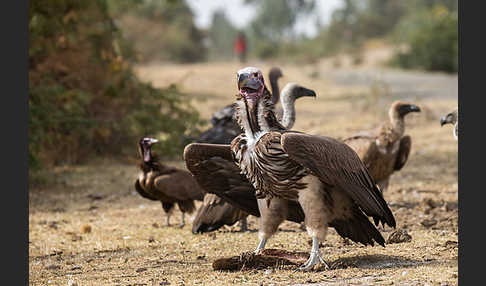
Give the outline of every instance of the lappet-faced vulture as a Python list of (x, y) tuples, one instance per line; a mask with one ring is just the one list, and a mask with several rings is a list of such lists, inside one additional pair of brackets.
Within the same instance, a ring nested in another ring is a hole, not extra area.
[(412, 141), (410, 135), (404, 135), (405, 129), (405, 124), (404, 117), (411, 112), (420, 112), (420, 108), (416, 105), (399, 101), (395, 101), (389, 109), (389, 121), (382, 123), (380, 127), (374, 130), (360, 132), (348, 138), (343, 141), (354, 150), (359, 156), (368, 169), (370, 174), (377, 183), (381, 191), (384, 192), (388, 186), (391, 175), (395, 172), (401, 170), (407, 161), (410, 153)]
[[(246, 230), (246, 218), (248, 213), (237, 207), (229, 203), (220, 196), (216, 195), (225, 187), (215, 187), (214, 181), (202, 185), (207, 187), (207, 192), (213, 194), (207, 194), (193, 221), (193, 233), (214, 231), (224, 225), (232, 225), (239, 219), (242, 226), (242, 231)], [(295, 106), (295, 100), (299, 98), (308, 96), (315, 97), (315, 92), (311, 90), (294, 83), (289, 83), (281, 90), (280, 99), (282, 106), (281, 121), (284, 126), (289, 129), (293, 126), (296, 117)], [(239, 169), (235, 167), (233, 163), (226, 165), (221, 163), (214, 162), (209, 166), (205, 166), (206, 178), (210, 177), (209, 169), (213, 174), (218, 172), (218, 176), (233, 177), (232, 186), (225, 185), (227, 189), (233, 189), (233, 197), (236, 191), (243, 192), (243, 196), (254, 192), (253, 190), (249, 191), (243, 189), (248, 188), (253, 188), (244, 176), (239, 175)], [(288, 202), (275, 200), (271, 206), (271, 211), (274, 211), (285, 218), (290, 217), (296, 222), (303, 221), (303, 217), (302, 212), (298, 204), (292, 204), (297, 210), (290, 210), (291, 213), (298, 213), (295, 215), (288, 215), (287, 206)], [(246, 202), (253, 204), (249, 208), (259, 211), (253, 215), (260, 216), (261, 211), (266, 213), (269, 211), (265, 203), (259, 207), (256, 199), (250, 197)], [(220, 184), (228, 184), (228, 180), (223, 181), (219, 180)], [(262, 220), (267, 219), (264, 214)]]
[(456, 140), (458, 140), (458, 109), (455, 109), (455, 110), (442, 117), (440, 121), (441, 126), (445, 125), (446, 124), (452, 124), (453, 126), (453, 135)]
[(204, 192), (190, 172), (165, 165), (159, 162), (155, 153), (151, 149), (151, 145), (159, 141), (153, 138), (142, 138), (138, 144), (138, 152), (141, 158), (139, 165), (141, 172), (135, 182), (135, 189), (141, 196), (147, 199), (161, 202), (162, 207), (166, 214), (166, 225), (170, 226), (170, 213), (176, 203), (182, 213), (181, 217), (182, 221), (180, 227), (184, 226), (185, 222), (184, 213), (194, 213), (195, 207), (194, 200), (203, 200)]
[[(305, 215), (305, 223), (308, 233), (312, 238), (312, 247), (309, 259), (300, 269), (309, 270), (316, 264), (321, 262), (327, 265), (320, 254), (319, 245), (325, 238), (328, 226), (334, 227), (339, 234), (356, 242), (373, 245), (374, 241), (384, 246), (384, 240), (380, 233), (367, 217), (372, 217), (377, 226), (380, 222), (395, 227), (396, 223), (394, 218), (375, 182), (355, 152), (348, 146), (340, 141), (327, 137), (310, 135), (288, 130), (277, 121), (271, 101), (271, 96), (266, 92), (262, 74), (258, 68), (248, 67), (239, 71), (237, 75), (239, 93), (237, 99), (237, 121), (245, 132), (234, 139), (229, 147), (225, 145), (191, 144), (186, 147), (185, 154), (186, 165), (193, 166), (198, 164), (200, 157), (215, 156), (234, 162), (255, 188), (255, 196), (259, 199), (265, 199), (265, 204), (270, 205), (274, 199), (286, 199), (300, 204)], [(267, 233), (264, 225), (259, 231), (260, 242), (256, 250), (257, 253), (264, 247), (267, 240), (273, 233)]]
[[(229, 203), (213, 193), (205, 195), (203, 203), (198, 210), (193, 223), (192, 233), (215, 231), (224, 225), (233, 225), (236, 221), (240, 220), (241, 231), (247, 231), (247, 213)], [(210, 120), (212, 127), (201, 134), (194, 142), (201, 143), (224, 144), (230, 144), (235, 137), (243, 132), (237, 123), (234, 117), (234, 104), (231, 104), (214, 113)], [(275, 105), (279, 100), (279, 92), (278, 79), (283, 76), (280, 68), (274, 66), (270, 71), (268, 76), (270, 81), (272, 93), (272, 101)]]

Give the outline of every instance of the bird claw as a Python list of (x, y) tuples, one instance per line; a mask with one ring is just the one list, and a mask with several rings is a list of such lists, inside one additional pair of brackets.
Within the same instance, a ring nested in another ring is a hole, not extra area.
[(331, 269), (331, 268), (325, 260), (321, 257), (320, 252), (316, 252), (312, 251), (311, 252), (309, 259), (301, 266), (298, 269), (302, 271), (309, 271), (313, 269), (314, 265), (318, 264), (319, 262), (325, 265), (325, 269)]

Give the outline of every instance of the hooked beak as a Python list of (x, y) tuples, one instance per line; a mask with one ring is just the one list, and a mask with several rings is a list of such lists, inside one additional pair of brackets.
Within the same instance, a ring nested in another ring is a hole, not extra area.
[(440, 121), (441, 127), (446, 124), (449, 123), (448, 118), (448, 116), (443, 116), (445, 117), (442, 117)]
[(409, 106), (409, 112), (421, 112), (421, 110), (417, 105), (411, 104)]
[(305, 88), (302, 87), (302, 88), (301, 92), (297, 94), (295, 98), (297, 99), (298, 98), (307, 96), (310, 97), (317, 97), (316, 93), (313, 90)]
[(262, 95), (264, 90), (264, 86), (262, 82), (257, 78), (251, 76), (251, 74), (244, 73), (239, 75), (238, 80), (238, 87), (240, 95), (245, 98), (249, 101), (254, 102), (258, 96)]

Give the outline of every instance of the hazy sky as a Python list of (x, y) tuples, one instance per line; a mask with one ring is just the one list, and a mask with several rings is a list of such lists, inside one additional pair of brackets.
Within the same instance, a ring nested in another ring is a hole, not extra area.
[[(208, 28), (211, 23), (213, 12), (221, 7), (224, 10), (227, 17), (235, 27), (242, 28), (247, 25), (255, 14), (253, 6), (243, 4), (244, 0), (187, 0), (188, 3), (195, 15), (195, 25), (201, 28)], [(331, 13), (337, 7), (341, 6), (341, 0), (316, 0), (316, 6), (313, 14), (304, 18), (298, 19), (295, 28), (297, 32), (305, 34), (309, 36), (314, 36), (317, 31), (315, 26), (317, 18), (321, 24), (326, 24), (329, 22)]]

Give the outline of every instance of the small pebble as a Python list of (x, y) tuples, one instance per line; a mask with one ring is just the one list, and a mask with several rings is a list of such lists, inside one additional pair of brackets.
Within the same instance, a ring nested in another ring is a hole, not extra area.
[(66, 285), (69, 286), (78, 286), (77, 282), (76, 282), (73, 280), (68, 280)]
[(51, 270), (55, 270), (60, 268), (60, 266), (56, 264), (51, 264), (47, 266), (46, 269)]
[(268, 275), (272, 273), (272, 270), (270, 269), (268, 269), (263, 272), (265, 273), (263, 274)]
[(92, 229), (90, 225), (86, 224), (85, 224), (81, 226), (81, 233), (90, 233)]

